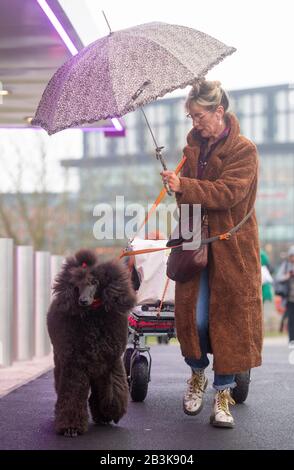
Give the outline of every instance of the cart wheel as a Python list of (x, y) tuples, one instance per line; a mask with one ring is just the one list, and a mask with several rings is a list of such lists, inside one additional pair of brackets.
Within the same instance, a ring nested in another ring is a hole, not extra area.
[(132, 366), (130, 382), (130, 391), (131, 397), (134, 402), (143, 402), (147, 394), (148, 386), (148, 361), (146, 357), (140, 354), (135, 360)]
[(125, 352), (123, 357), (123, 361), (127, 376), (128, 378), (130, 375), (130, 364), (132, 355), (134, 351), (134, 348), (127, 348)]
[(250, 378), (250, 370), (249, 370), (242, 373), (236, 374), (235, 379), (237, 385), (233, 390), (232, 388), (231, 394), (236, 403), (243, 403), (246, 399), (248, 395), (249, 390)]

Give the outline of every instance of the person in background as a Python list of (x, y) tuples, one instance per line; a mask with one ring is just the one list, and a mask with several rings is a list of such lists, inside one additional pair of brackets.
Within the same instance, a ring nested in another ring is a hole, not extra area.
[(287, 259), (283, 261), (278, 270), (275, 277), (275, 281), (279, 283), (283, 283), (288, 287), (285, 289), (285, 293), (284, 300), (286, 309), (284, 314), (284, 318), (287, 317), (288, 319), (288, 326), (289, 346), (292, 347), (294, 346), (294, 245), (292, 245), (288, 251)]
[(263, 303), (266, 301), (272, 301), (274, 297), (273, 284), (273, 279), (271, 275), (271, 268), (269, 259), (267, 253), (263, 250), (261, 250), (260, 253), (261, 258), (262, 274), (262, 293)]

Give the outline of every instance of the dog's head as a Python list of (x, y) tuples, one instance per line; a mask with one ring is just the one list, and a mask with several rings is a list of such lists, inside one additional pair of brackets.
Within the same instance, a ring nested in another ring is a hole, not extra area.
[(72, 257), (68, 258), (60, 274), (57, 276), (54, 288), (55, 294), (58, 296), (60, 305), (64, 304), (62, 310), (72, 313), (83, 313), (89, 309), (99, 309), (103, 306), (104, 310), (122, 313), (128, 312), (135, 304), (136, 296), (131, 283), (130, 274), (127, 268), (119, 261), (112, 261), (100, 264), (94, 252), (87, 250), (81, 250)]

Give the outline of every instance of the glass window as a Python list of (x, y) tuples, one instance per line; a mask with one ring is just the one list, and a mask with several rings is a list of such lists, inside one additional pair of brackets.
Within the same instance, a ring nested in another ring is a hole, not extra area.
[(97, 152), (90, 156), (105, 156), (106, 154), (107, 142), (107, 138), (105, 138), (104, 134), (100, 132), (95, 134), (96, 140), (96, 144)]
[(253, 104), (253, 110), (255, 114), (260, 114), (264, 112), (265, 110), (265, 97), (264, 95), (260, 93), (258, 95), (257, 93), (252, 96)]
[(292, 143), (294, 140), (294, 112), (291, 112), (289, 115), (289, 139)]
[(247, 116), (240, 118), (240, 124), (241, 130), (243, 134), (244, 135), (250, 139), (251, 138), (253, 138), (252, 133), (251, 126), (252, 128), (252, 118), (250, 117), (245, 117)]
[(232, 97), (230, 94), (229, 99), (230, 106), (229, 109), (230, 110), (235, 113), (237, 113), (238, 108), (237, 107), (237, 101), (235, 97)]
[(145, 115), (146, 113), (147, 118), (150, 122), (151, 127), (152, 126), (165, 124), (169, 119), (169, 106), (162, 104), (155, 103), (150, 105), (146, 106)]
[(294, 90), (292, 89), (290, 89), (289, 92), (289, 108), (292, 110), (294, 110)]
[(278, 91), (276, 95), (276, 109), (279, 111), (286, 111), (288, 106), (287, 105), (287, 92), (285, 91)]
[(116, 140), (116, 153), (119, 155), (125, 155), (126, 153), (126, 145), (125, 138), (123, 137), (117, 137)]
[(264, 140), (265, 127), (266, 123), (266, 119), (264, 115), (262, 115), (258, 116), (252, 117), (253, 124), (252, 129), (253, 131), (252, 135), (252, 139), (257, 143), (262, 143)]
[(169, 144), (169, 126), (167, 125), (162, 125), (156, 128), (156, 130), (157, 142), (159, 146), (163, 146), (167, 147)]
[(174, 107), (174, 117), (175, 121), (180, 121), (180, 122), (184, 120), (187, 113), (186, 111), (185, 104), (185, 99), (179, 99)]
[(276, 135), (275, 140), (279, 142), (283, 142), (287, 141), (287, 115), (283, 113), (279, 113), (276, 117)]
[(252, 110), (252, 106), (251, 97), (250, 95), (243, 95), (245, 96), (241, 96), (238, 101), (238, 112), (239, 112), (246, 115), (251, 114)]
[(130, 155), (135, 154), (137, 150), (136, 135), (136, 134), (135, 130), (130, 130), (130, 132), (127, 132), (126, 135), (125, 139), (126, 145), (126, 153)]
[[(155, 148), (155, 145), (153, 141), (152, 137), (149, 130), (146, 125), (146, 128), (144, 134), (145, 147), (145, 151), (149, 153), (153, 152)], [(158, 129), (157, 127), (152, 126), (152, 131), (159, 146), (163, 145), (159, 140)]]
[(156, 123), (161, 125), (167, 123), (167, 122), (169, 119), (169, 107), (163, 104), (160, 104), (155, 107), (156, 116), (155, 114), (156, 119)]
[(186, 138), (188, 133), (192, 128), (191, 120), (189, 120), (186, 118), (184, 118), (185, 120), (180, 123), (177, 123), (175, 127), (175, 133), (176, 147), (181, 149), (182, 148), (186, 145)]
[(123, 119), (127, 128), (129, 128), (136, 127), (137, 123), (137, 114), (141, 111), (137, 110), (130, 113), (129, 113), (123, 117)]

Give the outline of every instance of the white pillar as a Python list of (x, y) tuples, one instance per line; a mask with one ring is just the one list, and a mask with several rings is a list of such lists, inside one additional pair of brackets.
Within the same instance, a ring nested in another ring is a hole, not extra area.
[(33, 247), (29, 246), (16, 246), (16, 266), (15, 283), (17, 295), (16, 297), (15, 314), (15, 332), (16, 354), (16, 360), (30, 360), (34, 355), (35, 344), (34, 343), (35, 334), (34, 315), (34, 258)]
[(10, 366), (13, 360), (13, 311), (14, 303), (13, 301), (15, 293), (13, 289), (13, 266), (14, 262), (13, 241), (12, 239), (6, 239), (0, 239), (0, 366)]
[(38, 251), (35, 254), (35, 354), (38, 358), (49, 354), (50, 350), (50, 342), (47, 330), (47, 314), (51, 299), (51, 280), (50, 257), (50, 252)]

